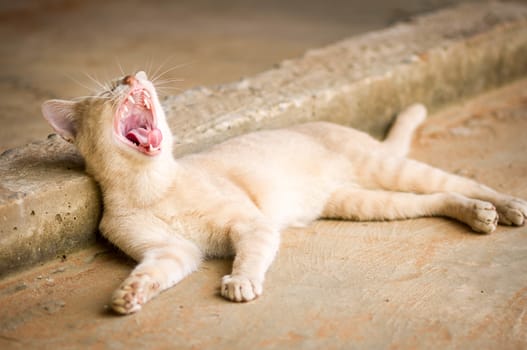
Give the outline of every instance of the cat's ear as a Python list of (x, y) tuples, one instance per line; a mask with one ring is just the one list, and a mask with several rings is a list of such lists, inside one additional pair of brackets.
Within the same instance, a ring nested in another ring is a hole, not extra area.
[(78, 127), (77, 124), (75, 109), (75, 102), (64, 100), (48, 100), (43, 103), (41, 109), (44, 117), (58, 134), (68, 142), (73, 142), (76, 136)]

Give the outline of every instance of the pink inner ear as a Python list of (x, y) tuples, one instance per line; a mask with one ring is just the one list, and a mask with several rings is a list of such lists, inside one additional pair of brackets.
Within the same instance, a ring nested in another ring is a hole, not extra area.
[(76, 136), (77, 130), (75, 115), (75, 102), (63, 100), (50, 100), (43, 103), (42, 108), (42, 113), (45, 119), (48, 121), (55, 131), (67, 141), (72, 142)]

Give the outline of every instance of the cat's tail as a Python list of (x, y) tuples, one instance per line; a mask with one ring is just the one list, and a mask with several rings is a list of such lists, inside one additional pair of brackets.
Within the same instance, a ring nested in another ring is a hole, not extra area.
[(407, 155), (410, 149), (413, 135), (418, 126), (426, 119), (427, 113), (426, 107), (424, 105), (416, 103), (406, 108), (406, 109), (399, 113), (395, 121), (383, 143), (389, 152), (394, 155), (403, 157)]

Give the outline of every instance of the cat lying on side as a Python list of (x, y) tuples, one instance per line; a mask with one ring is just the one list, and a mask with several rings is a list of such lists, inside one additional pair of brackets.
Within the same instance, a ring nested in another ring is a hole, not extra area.
[(250, 301), (261, 295), (265, 274), (278, 250), (281, 230), (289, 226), (306, 224), (320, 217), (356, 220), (391, 220), (429, 216), (445, 216), (462, 221), (478, 232), (489, 233), (495, 230), (498, 223), (509, 225), (523, 225), (527, 214), (527, 202), (495, 191), (474, 181), (446, 172), (407, 158), (413, 132), (426, 116), (426, 109), (417, 103), (400, 114), (385, 140), (381, 142), (360, 131), (324, 122), (309, 123), (279, 130), (255, 132), (231, 139), (204, 152), (175, 159), (172, 154), (172, 137), (154, 87), (143, 71), (115, 81), (111, 89), (96, 96), (71, 101), (47, 100), (42, 107), (43, 115), (60, 135), (77, 146), (86, 163), (86, 170), (101, 185), (105, 209), (99, 229), (105, 237), (139, 263), (113, 295), (112, 308), (123, 315), (136, 312), (149, 300), (196, 270), (204, 257), (234, 256), (232, 272), (221, 279), (221, 295), (232, 301)]

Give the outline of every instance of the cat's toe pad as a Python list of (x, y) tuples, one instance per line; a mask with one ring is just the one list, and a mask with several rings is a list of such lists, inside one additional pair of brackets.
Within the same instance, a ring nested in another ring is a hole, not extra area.
[(474, 231), (485, 233), (489, 233), (493, 232), (496, 228), (498, 223), (498, 214), (495, 207), (490, 203), (482, 201), (476, 200), (472, 205), (470, 217), (468, 222)]
[(139, 311), (144, 303), (146, 303), (159, 288), (159, 283), (155, 282), (149, 275), (132, 275), (122, 283), (120, 287), (113, 293), (112, 300), (112, 306), (113, 310), (121, 314), (130, 314)]
[(227, 275), (222, 278), (221, 285), (221, 295), (227, 299), (238, 302), (244, 302), (252, 300), (262, 294), (262, 283), (256, 281), (247, 277), (239, 275)]
[(512, 198), (505, 203), (498, 206), (499, 215), (501, 224), (508, 225), (520, 226), (524, 224), (527, 216), (527, 202), (523, 200), (515, 198)]

